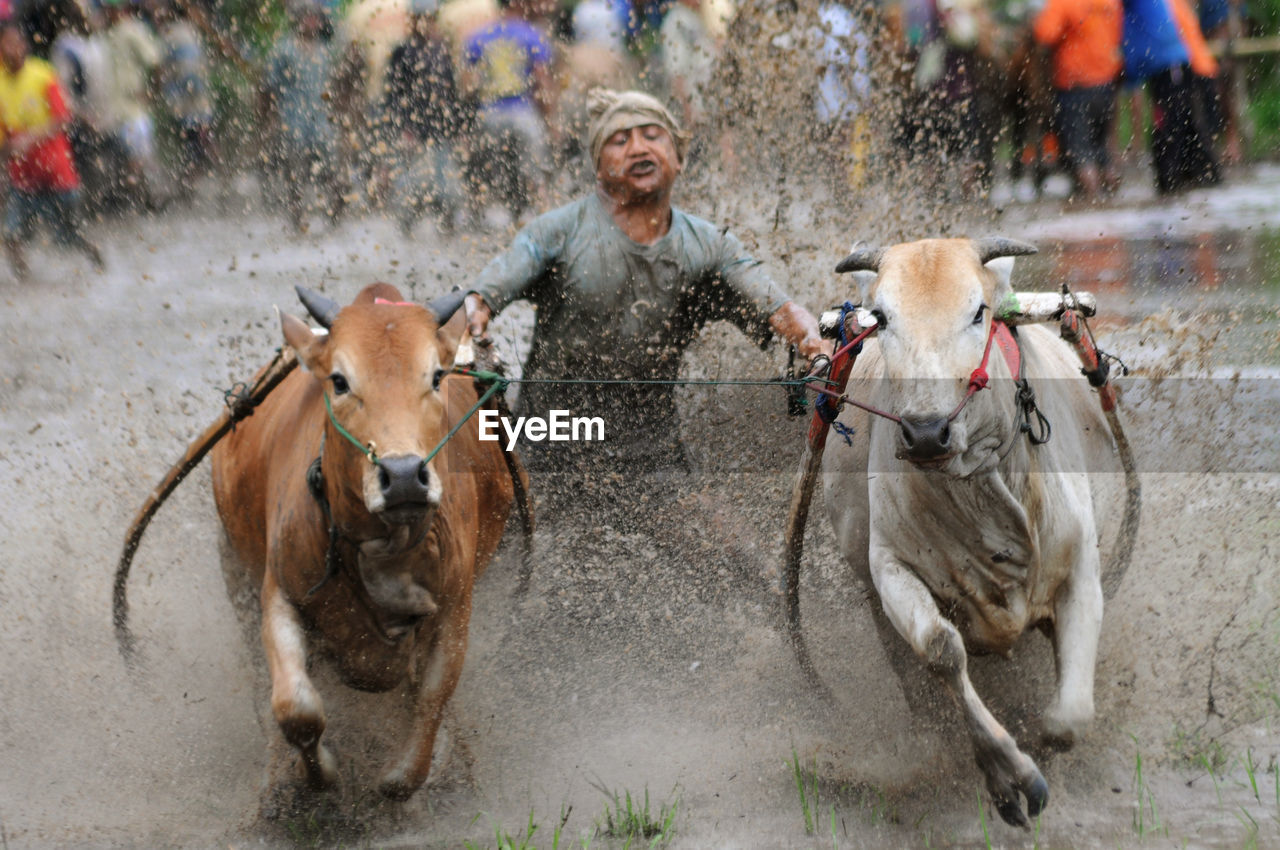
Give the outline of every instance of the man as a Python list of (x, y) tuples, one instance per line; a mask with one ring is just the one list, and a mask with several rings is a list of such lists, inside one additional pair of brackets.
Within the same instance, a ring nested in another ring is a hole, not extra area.
[(293, 229), (299, 233), (306, 231), (304, 193), (310, 185), (328, 196), (326, 212), (331, 222), (339, 217), (345, 206), (344, 192), (334, 166), (337, 154), (337, 133), (329, 115), (330, 87), (334, 64), (331, 48), (323, 36), (327, 23), (322, 7), (312, 0), (293, 0), (289, 5), (296, 31), (285, 33), (269, 52), (263, 87), (259, 96), (259, 113), (263, 120), (275, 125), (277, 145), (275, 151), (285, 187), (287, 212)]
[(709, 87), (719, 46), (710, 34), (701, 12), (701, 0), (680, 0), (665, 13), (660, 31), (660, 50), (663, 72), (671, 97), (679, 107), (684, 128), (698, 128), (706, 121), (705, 90)]
[(1179, 28), (1173, 3), (1168, 0), (1123, 0), (1125, 14), (1123, 28), (1124, 77), (1129, 86), (1145, 84), (1150, 96), (1153, 117), (1150, 143), (1158, 193), (1167, 194), (1196, 186), (1217, 184), (1220, 180), (1219, 167), (1196, 103), (1192, 55)]
[(52, 226), (59, 242), (83, 251), (100, 271), (104, 266), (99, 250), (81, 234), (78, 217), (79, 177), (72, 160), (66, 129), (71, 117), (53, 66), (43, 60), (28, 57), (27, 39), (18, 24), (9, 21), (0, 27), (0, 131), (3, 139), (3, 153), (9, 164), (10, 188), (4, 226), (5, 247), (15, 274), (21, 279), (28, 277), (28, 267), (22, 247), (37, 218), (45, 218)]
[(443, 230), (451, 231), (461, 195), (459, 174), (454, 151), (456, 141), (463, 129), (464, 116), (455, 81), (449, 43), (437, 23), (438, 0), (410, 0), (409, 36), (392, 51), (387, 69), (384, 115), (398, 163), (395, 181), (395, 198), (402, 233), (408, 234), (426, 206), (434, 207)]
[(204, 41), (194, 22), (189, 18), (186, 0), (157, 0), (152, 7), (152, 15), (164, 50), (160, 69), (161, 91), (165, 104), (174, 123), (180, 150), (179, 194), (192, 197), (196, 179), (209, 173), (216, 158), (213, 134), (214, 115)]
[(136, 188), (142, 205), (154, 212), (160, 205), (154, 189), (159, 168), (155, 140), (154, 123), (150, 108), (156, 73), (162, 59), (162, 47), (147, 25), (136, 17), (129, 0), (103, 0), (109, 25), (103, 37), (108, 62), (111, 68), (108, 107), (114, 133), (127, 153), (129, 160), (129, 183)]
[(525, 171), (525, 187), (506, 185), (506, 201), (514, 217), (545, 191), (551, 169), (550, 120), (555, 111), (556, 86), (551, 73), (553, 51), (550, 41), (532, 22), (540, 0), (498, 0), (502, 15), (467, 38), (464, 53), (464, 87), (478, 98), (478, 139), (472, 160), (485, 174), (484, 182), (492, 186), (504, 172), (508, 178)]
[(1058, 121), (1067, 162), (1075, 177), (1076, 190), (1084, 200), (1095, 201), (1100, 198), (1105, 184), (1118, 183), (1109, 163), (1109, 146), (1115, 108), (1117, 81), (1123, 66), (1121, 50), (1124, 11), (1121, 0), (1049, 0), (1034, 21), (1033, 32), (1036, 41), (1052, 53), (1053, 75)]
[[(763, 345), (776, 332), (796, 345), (805, 358), (831, 352), (830, 344), (820, 338), (816, 319), (787, 296), (734, 236), (710, 223), (671, 207), (671, 191), (682, 169), (687, 139), (667, 108), (646, 93), (599, 90), (593, 94), (589, 147), (596, 169), (596, 192), (537, 218), (521, 231), (510, 248), (484, 268), (466, 299), (471, 335), (483, 346), (490, 318), (513, 301), (527, 298), (539, 308), (524, 377), (641, 381), (677, 379), (683, 353), (705, 322), (726, 318)], [(605, 421), (605, 443), (531, 443), (530, 467), (573, 468), (590, 473), (629, 472), (682, 468), (685, 464), (672, 385), (523, 384), (520, 402), (526, 414), (545, 416), (550, 409), (567, 409), (572, 416), (599, 416)]]

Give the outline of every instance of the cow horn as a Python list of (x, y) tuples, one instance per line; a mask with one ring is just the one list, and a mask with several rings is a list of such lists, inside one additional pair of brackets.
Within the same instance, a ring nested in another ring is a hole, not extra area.
[(426, 305), (426, 309), (430, 312), (439, 326), (443, 326), (463, 304), (468, 293), (458, 288), (451, 292), (434, 299)]
[(1038, 253), (1037, 247), (1027, 242), (1003, 237), (984, 237), (973, 241), (981, 262), (983, 265), (996, 258), (1029, 255)]
[(882, 248), (868, 246), (861, 242), (854, 245), (852, 252), (835, 267), (836, 273), (844, 273), (858, 271), (865, 271), (878, 272), (883, 253)]
[(321, 294), (297, 284), (295, 288), (299, 298), (311, 316), (324, 328), (329, 329), (336, 318), (341, 308), (337, 302)]

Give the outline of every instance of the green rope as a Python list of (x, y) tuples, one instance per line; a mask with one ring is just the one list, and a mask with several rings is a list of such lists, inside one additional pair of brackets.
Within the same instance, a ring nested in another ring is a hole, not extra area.
[(369, 460), (375, 467), (378, 463), (378, 459), (376, 453), (371, 446), (366, 446), (360, 442), (338, 422), (333, 412), (329, 396), (326, 391), (323, 395), (326, 409), (331, 422), (340, 434), (360, 450)]
[(423, 460), (423, 465), (429, 463), (434, 457), (468, 420), (494, 395), (505, 388), (509, 381), (496, 373), (488, 373), (495, 375), (493, 383), (464, 416), (453, 427), (444, 438)]

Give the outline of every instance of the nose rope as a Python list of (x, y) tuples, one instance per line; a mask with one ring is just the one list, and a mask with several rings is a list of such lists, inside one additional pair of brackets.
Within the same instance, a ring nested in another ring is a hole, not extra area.
[[(981, 362), (971, 373), (968, 381), (966, 395), (947, 418), (948, 422), (954, 421), (962, 411), (974, 394), (988, 386), (989, 378), (987, 367), (998, 327), (1004, 327), (1006, 323), (994, 319), (991, 323)], [(847, 395), (813, 384), (809, 384), (813, 390), (828, 399), (830, 406), (837, 410), (841, 404), (849, 404), (870, 413), (901, 425), (902, 421), (901, 417), (857, 400)], [(879, 325), (872, 325), (862, 331), (833, 355), (833, 362), (838, 361), (876, 331)]]
[[(463, 425), (493, 396), (506, 388), (508, 381), (500, 376), (493, 375), (492, 384), (479, 399), (422, 461), (421, 466), (425, 467), (444, 447)], [(345, 428), (339, 423), (334, 414), (328, 393), (323, 394), (326, 411), (330, 420), (339, 434), (363, 453), (375, 467), (380, 465), (375, 449), (375, 444), (371, 440), (367, 446), (359, 441)]]
[(367, 457), (371, 464), (378, 467), (379, 463), (374, 444), (372, 440), (367, 446), (359, 441), (346, 429), (339, 423), (334, 414), (328, 393), (326, 391), (323, 395), (325, 406), (328, 416), (338, 433), (351, 443)]
[[(989, 378), (987, 367), (992, 347), (999, 326), (1004, 326), (1004, 323), (997, 319), (992, 319), (982, 359), (978, 367), (974, 369), (969, 378), (966, 395), (948, 417), (947, 422), (953, 422), (967, 404), (974, 394), (988, 386)], [(1021, 376), (1015, 375), (1015, 379)]]

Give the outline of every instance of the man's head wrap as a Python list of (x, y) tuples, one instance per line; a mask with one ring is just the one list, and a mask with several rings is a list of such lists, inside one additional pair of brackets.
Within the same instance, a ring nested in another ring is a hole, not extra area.
[(589, 139), (593, 163), (598, 167), (601, 151), (608, 138), (618, 131), (648, 124), (655, 124), (663, 127), (671, 135), (679, 162), (683, 164), (688, 145), (688, 138), (671, 113), (660, 101), (648, 94), (638, 91), (618, 92), (603, 88), (597, 88), (588, 93), (588, 110), (590, 118)]

